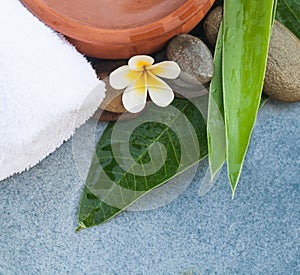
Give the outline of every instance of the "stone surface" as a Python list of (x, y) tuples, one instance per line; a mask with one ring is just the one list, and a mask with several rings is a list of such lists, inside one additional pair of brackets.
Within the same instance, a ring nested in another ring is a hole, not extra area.
[(155, 53), (153, 57), (155, 59), (155, 63), (161, 62), (167, 60), (167, 52), (165, 48), (164, 49), (160, 51)]
[[(202, 84), (195, 78), (184, 72), (181, 72), (178, 78), (174, 79), (163, 79), (172, 89), (176, 98), (193, 98), (201, 96), (207, 94), (209, 88), (207, 84)], [(156, 53), (154, 57), (156, 63), (164, 61), (168, 59), (166, 49)]]
[(179, 98), (193, 98), (202, 96), (208, 94), (209, 90), (209, 83), (205, 84), (202, 84), (198, 82), (195, 78), (191, 78), (187, 73), (181, 72), (181, 73), (177, 79), (164, 79), (165, 82), (171, 87), (174, 92), (175, 96)]
[(109, 79), (107, 78), (103, 79), (103, 83), (104, 82), (106, 86), (106, 90), (105, 97), (101, 104), (100, 103), (100, 108), (109, 112), (118, 113), (122, 113), (126, 112), (126, 110), (122, 102), (122, 96), (125, 89), (119, 90), (117, 90), (111, 87), (109, 83)]
[(300, 100), (300, 43), (299, 39), (284, 26), (277, 21), (274, 22), (270, 42), (267, 66), (265, 77), (264, 88), (265, 93), (274, 98), (284, 101), (296, 101)]
[(104, 79), (108, 77), (111, 72), (120, 67), (128, 64), (128, 60), (101, 60), (99, 59), (95, 60), (96, 59), (92, 60), (93, 64), (93, 68), (95, 69), (97, 74), (100, 79)]
[[(146, 275), (163, 274), (299, 274), (300, 268), (299, 232), (300, 224), (300, 172), (299, 167), (300, 137), (300, 102), (287, 104), (271, 101), (259, 113), (235, 198), (231, 199), (230, 189), (225, 169), (223, 169), (217, 181), (206, 195), (199, 196), (199, 188), (207, 168), (207, 161), (201, 164), (195, 177), (188, 187), (179, 197), (163, 207), (150, 211), (135, 212), (131, 211), (122, 213), (104, 225), (74, 233), (77, 226), (77, 211), (84, 181), (79, 175), (80, 169), (73, 160), (80, 161), (88, 167), (90, 158), (74, 154), (75, 139), (82, 147), (88, 146), (86, 138), (80, 136), (80, 131), (86, 133), (87, 123), (78, 130), (74, 137), (46, 159), (29, 171), (0, 182), (0, 210), (1, 216), (0, 239), (0, 274), (142, 274)], [(100, 123), (97, 127), (103, 128), (106, 124)]]
[(122, 100), (122, 95), (125, 89), (121, 90), (117, 90), (110, 86), (109, 81), (109, 74), (116, 69), (124, 65), (127, 65), (128, 61), (126, 60), (116, 60), (112, 61), (108, 60), (100, 60), (100, 62), (94, 65), (94, 69), (95, 69), (99, 79), (103, 80), (106, 86), (106, 95), (100, 106), (100, 108), (106, 111), (116, 113), (122, 113), (126, 112), (126, 110), (123, 105)]
[(223, 14), (223, 10), (222, 6), (218, 6), (209, 13), (204, 22), (203, 27), (204, 32), (207, 39), (211, 46), (215, 47), (215, 46), (217, 39), (219, 29), (222, 19)]
[(172, 39), (169, 43), (167, 47), (167, 55), (168, 59), (177, 62), (180, 67), (182, 72), (186, 75), (185, 78), (186, 79), (190, 78), (192, 82), (197, 81), (202, 84), (208, 83), (211, 79), (213, 75), (213, 58), (210, 51), (206, 45), (198, 38), (187, 34), (181, 34)]
[(124, 120), (128, 120), (133, 119), (139, 115), (141, 113), (132, 113), (125, 111), (127, 112), (122, 113), (112, 112), (104, 110), (103, 110), (99, 108), (96, 112), (93, 117), (93, 119), (103, 121), (111, 121)]

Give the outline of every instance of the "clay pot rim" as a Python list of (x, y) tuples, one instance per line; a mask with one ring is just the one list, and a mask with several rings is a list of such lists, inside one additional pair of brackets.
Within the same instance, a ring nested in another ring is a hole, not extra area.
[[(143, 40), (146, 32), (149, 39), (157, 37), (156, 29), (160, 29), (163, 25), (165, 34), (173, 31), (177, 27), (175, 23), (176, 21), (177, 15), (188, 14), (183, 11), (189, 11), (193, 8), (189, 15), (181, 19), (181, 24), (185, 24), (195, 17), (199, 17), (199, 12), (202, 11), (204, 16), (209, 8), (211, 7), (215, 0), (198, 1), (204, 3), (201, 5), (196, 5), (199, 8), (195, 9), (194, 0), (189, 0), (176, 10), (158, 21), (138, 27), (119, 29), (107, 29), (91, 26), (69, 17), (65, 17), (57, 13), (48, 7), (46, 3), (42, 0), (21, 0), (26, 7), (36, 16), (46, 24), (55, 30), (71, 38), (89, 43), (95, 44), (99, 41), (103, 42), (104, 39), (108, 41), (108, 45), (112, 43), (116, 44), (120, 43), (117, 33), (122, 34), (127, 34), (128, 38), (128, 42), (131, 42)], [(170, 24), (173, 20), (175, 24)]]

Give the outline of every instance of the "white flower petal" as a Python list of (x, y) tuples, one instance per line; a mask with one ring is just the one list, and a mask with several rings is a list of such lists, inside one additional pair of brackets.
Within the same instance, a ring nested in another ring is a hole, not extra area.
[(152, 66), (151, 67), (150, 69), (153, 74), (164, 78), (173, 79), (177, 78), (180, 74), (181, 70), (179, 66), (176, 62), (170, 61), (165, 61), (161, 62)]
[(126, 110), (132, 113), (137, 113), (143, 110), (145, 106), (147, 97), (147, 85), (146, 73), (143, 73), (136, 81), (126, 88), (123, 94), (122, 99), (123, 104)]
[(136, 81), (142, 73), (143, 72), (138, 72), (130, 69), (128, 65), (124, 65), (112, 72), (109, 77), (109, 82), (111, 86), (115, 89), (123, 89), (130, 85), (132, 83)]
[(155, 104), (159, 106), (164, 107), (168, 106), (173, 100), (174, 98), (174, 94), (171, 88), (163, 81), (151, 73), (148, 73), (147, 84), (147, 88), (149, 92), (150, 97)]
[(130, 68), (130, 69), (135, 70), (142, 70), (146, 67), (150, 67), (154, 62), (154, 59), (152, 57), (145, 55), (138, 55), (133, 57), (129, 60), (128, 64)]

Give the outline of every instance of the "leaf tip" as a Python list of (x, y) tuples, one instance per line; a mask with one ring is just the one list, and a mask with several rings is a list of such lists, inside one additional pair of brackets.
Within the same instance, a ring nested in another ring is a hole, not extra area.
[(211, 183), (214, 179), (215, 177), (215, 175), (212, 170), (211, 165), (209, 165), (210, 179)]
[(229, 175), (230, 185), (232, 193), (232, 199), (233, 201), (235, 197), (235, 193), (237, 185), (239, 181), (240, 174), (237, 175), (239, 176)]
[(85, 228), (81, 225), (80, 225), (76, 228), (75, 233), (77, 233), (83, 229)]
[(232, 189), (232, 200), (234, 200), (235, 196), (235, 190)]

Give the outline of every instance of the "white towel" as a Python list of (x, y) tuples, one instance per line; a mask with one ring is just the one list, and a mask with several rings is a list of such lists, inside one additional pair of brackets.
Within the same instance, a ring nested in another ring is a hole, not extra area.
[(73, 134), (75, 129), (87, 120), (94, 112), (104, 97), (105, 91), (104, 84), (98, 80), (94, 71), (84, 57), (75, 50), (63, 37), (47, 27), (30, 13), (18, 0), (0, 0), (0, 7), (0, 181), (16, 173), (21, 172), (33, 166), (52, 152)]

